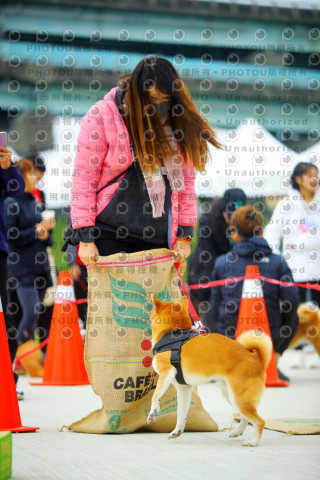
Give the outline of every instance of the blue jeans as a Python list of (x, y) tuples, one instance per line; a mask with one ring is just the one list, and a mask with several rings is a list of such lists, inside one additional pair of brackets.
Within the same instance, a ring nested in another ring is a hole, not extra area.
[(40, 313), (42, 312), (43, 306), (42, 302), (45, 294), (46, 289), (37, 289), (30, 287), (18, 286), (16, 292), (17, 290), (17, 295), (22, 308), (23, 315), (20, 323), (18, 329), (18, 344), (21, 344), (31, 339), (33, 339), (39, 316)]

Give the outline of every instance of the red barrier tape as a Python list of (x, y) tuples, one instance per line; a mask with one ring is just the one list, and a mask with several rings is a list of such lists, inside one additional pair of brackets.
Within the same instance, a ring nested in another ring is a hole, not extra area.
[[(200, 284), (186, 285), (183, 283), (181, 288), (183, 292), (186, 296), (186, 289), (192, 290), (208, 288), (229, 285), (233, 284), (246, 279), (256, 279), (265, 281), (269, 283), (286, 287), (299, 286), (297, 287), (307, 288), (315, 290), (320, 291), (320, 284), (299, 283), (289, 282), (285, 282), (255, 274), (250, 275), (237, 277), (231, 277), (224, 279)], [(80, 299), (75, 301), (78, 304), (86, 303), (88, 299)], [(180, 264), (176, 263), (177, 270), (180, 281), (182, 280), (181, 274), (178, 270)], [(190, 316), (197, 318), (196, 313), (194, 309), (194, 315), (192, 311)], [(190, 308), (193, 309), (193, 304)]]
[(243, 276), (239, 277), (231, 277), (221, 280), (214, 281), (201, 284), (196, 284), (185, 287), (191, 290), (196, 289), (200, 289), (221, 286), (225, 285), (229, 285), (245, 279), (257, 279), (265, 281), (269, 283), (279, 285), (285, 287), (289, 287), (296, 286), (304, 288), (307, 288), (320, 291), (320, 285), (311, 283), (303, 283), (285, 282), (270, 278), (259, 275), (252, 274), (252, 275)]
[[(269, 283), (279, 285), (285, 287), (290, 287), (295, 286), (312, 289), (320, 291), (320, 285), (316, 284), (286, 282), (285, 282), (255, 274), (250, 274), (245, 276), (237, 277), (231, 277), (221, 280), (214, 281), (202, 284), (197, 284), (186, 286), (179, 271), (180, 263), (176, 262), (175, 265), (177, 272), (179, 278), (181, 283), (181, 289), (184, 294), (188, 299), (189, 307), (189, 311), (194, 323), (199, 322), (199, 318), (192, 303), (188, 294), (187, 289), (191, 290), (195, 289), (199, 289), (215, 287), (219, 286), (230, 285), (239, 281), (252, 279), (256, 279), (265, 281)], [(25, 353), (18, 357), (14, 360), (14, 364), (35, 351), (40, 349), (48, 343), (49, 337), (31, 350)], [(74, 302), (78, 304), (86, 303), (88, 299), (80, 299)]]
[(47, 338), (35, 347), (32, 349), (24, 353), (18, 357), (16, 357), (13, 363), (15, 364), (23, 358), (27, 356), (40, 349), (48, 343), (49, 339), (50, 338)]

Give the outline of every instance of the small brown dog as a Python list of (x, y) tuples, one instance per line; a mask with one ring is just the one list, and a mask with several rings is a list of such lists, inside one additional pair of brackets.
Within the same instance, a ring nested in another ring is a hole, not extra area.
[[(215, 380), (225, 398), (236, 410), (240, 412), (241, 420), (231, 437), (241, 436), (250, 421), (255, 426), (255, 432), (252, 440), (241, 444), (245, 446), (256, 446), (261, 437), (265, 422), (258, 414), (256, 408), (265, 386), (266, 368), (271, 358), (272, 346), (271, 339), (259, 331), (250, 330), (241, 335), (237, 342), (218, 334), (200, 334), (192, 338), (181, 346), (181, 364), (183, 375), (187, 385), (178, 383), (176, 379), (177, 370), (170, 362), (171, 350), (156, 353), (153, 362), (153, 368), (160, 375), (157, 384), (152, 400), (152, 404), (148, 419), (148, 423), (155, 421), (160, 413), (160, 400), (171, 383), (176, 387), (178, 400), (177, 425), (168, 438), (176, 438), (183, 433), (191, 400), (193, 386)], [(151, 316), (152, 320), (152, 347), (166, 334), (178, 330), (188, 330), (193, 326), (188, 310), (188, 302), (186, 297), (182, 297), (178, 302), (161, 302), (153, 295), (152, 299), (154, 306)]]
[(316, 350), (319, 356), (320, 354), (320, 309), (315, 303), (311, 302), (307, 302), (299, 305), (297, 312), (299, 318), (299, 322), (297, 330), (295, 334), (290, 343), (289, 348), (293, 348), (303, 342), (306, 341), (312, 344)]

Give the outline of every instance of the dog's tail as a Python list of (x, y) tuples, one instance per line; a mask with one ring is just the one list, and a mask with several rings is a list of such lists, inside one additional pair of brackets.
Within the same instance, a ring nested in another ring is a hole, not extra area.
[(250, 351), (256, 350), (265, 369), (267, 367), (271, 358), (272, 350), (272, 341), (270, 337), (262, 331), (258, 330), (250, 330), (245, 332), (238, 337), (237, 341), (247, 349)]
[(299, 323), (307, 323), (315, 320), (315, 318), (318, 318), (319, 312), (319, 307), (314, 302), (310, 301), (305, 303), (300, 304), (297, 310), (297, 312), (299, 319)]

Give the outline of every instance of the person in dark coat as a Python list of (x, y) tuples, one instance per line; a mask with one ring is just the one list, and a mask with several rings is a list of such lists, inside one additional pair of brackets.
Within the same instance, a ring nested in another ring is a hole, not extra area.
[[(232, 247), (227, 231), (232, 213), (238, 208), (247, 203), (247, 198), (242, 189), (235, 188), (226, 190), (223, 197), (218, 197), (213, 200), (209, 210), (201, 216), (197, 236), (197, 245), (189, 260), (188, 283), (190, 285), (208, 282), (217, 257), (229, 251)], [(189, 291), (193, 303), (199, 314), (207, 309), (207, 304), (205, 303), (201, 307), (200, 302), (209, 302), (210, 296), (210, 289), (198, 289)]]
[[(37, 185), (42, 179), (46, 170), (46, 164), (41, 154), (37, 153), (28, 153), (20, 160), (28, 159), (34, 164), (34, 170), (37, 181), (35, 188), (30, 192), (34, 197), (37, 202), (43, 204), (43, 209), (46, 210), (46, 201), (45, 192), (39, 189)], [(45, 305), (42, 312), (39, 315), (37, 331), (38, 338), (42, 341), (47, 338), (48, 338), (53, 310), (53, 305), (49, 306)], [(8, 291), (9, 301), (9, 309), (10, 307), (12, 321), (14, 325), (18, 325), (21, 321), (23, 313), (22, 312), (22, 308), (20, 304), (14, 284), (11, 285)], [(20, 363), (15, 364), (15, 371), (23, 373), (23, 369)], [(49, 232), (48, 245), (52, 243), (53, 244), (52, 230), (50, 228)], [(44, 353), (46, 350), (46, 345), (41, 349)]]
[[(233, 213), (230, 220), (229, 233), (235, 244), (231, 251), (217, 258), (211, 277), (212, 281), (235, 277), (244, 276), (247, 265), (258, 265), (260, 274), (265, 277), (289, 282), (293, 282), (292, 273), (285, 260), (279, 255), (273, 253), (266, 240), (261, 236), (263, 232), (262, 225), (263, 216), (254, 210), (254, 206), (246, 205)], [(297, 308), (299, 303), (298, 286), (284, 287), (264, 282), (262, 286), (271, 333), (275, 354), (277, 360), (287, 348), (298, 326)], [(235, 337), (243, 285), (243, 280), (233, 284), (211, 288), (210, 305), (210, 310), (203, 318), (204, 323), (212, 333), (218, 333), (233, 338)], [(281, 377), (286, 377), (280, 371)]]
[[(37, 181), (35, 188), (30, 193), (35, 197), (36, 201), (43, 204), (43, 209), (47, 210), (45, 190), (39, 189), (38, 185), (41, 184), (42, 179), (46, 171), (46, 163), (44, 157), (39, 153), (31, 153), (24, 156), (34, 164)], [(53, 311), (54, 300), (51, 295), (45, 302), (43, 310), (39, 316), (38, 322), (37, 333), (38, 338), (42, 341), (49, 337), (51, 322)], [(53, 231), (51, 227), (49, 231), (48, 245), (54, 245), (53, 236)], [(52, 275), (57, 274), (54, 263), (50, 265)], [(47, 347), (45, 344), (41, 351), (45, 353)], [(49, 247), (47, 251), (49, 255), (52, 253)], [(52, 292), (46, 291), (47, 296), (49, 292), (52, 296)], [(53, 220), (53, 225), (55, 225), (55, 220)]]
[(5, 321), (11, 358), (13, 362), (17, 350), (16, 331), (15, 325), (12, 322), (11, 316), (7, 312), (8, 299), (7, 296), (7, 258), (9, 253), (6, 235), (5, 218), (5, 211), (4, 200), (5, 196), (9, 196), (12, 198), (16, 198), (23, 194), (25, 186), (25, 183), (21, 174), (14, 164), (12, 162), (12, 152), (8, 149), (4, 147), (0, 147), (0, 273), (0, 295)]
[(37, 180), (32, 162), (26, 158), (16, 164), (24, 179), (26, 184), (24, 193), (18, 198), (8, 197), (5, 200), (7, 238), (9, 249), (8, 266), (9, 282), (14, 284), (23, 311), (23, 315), (18, 330), (18, 345), (33, 339), (38, 317), (42, 309), (41, 303), (47, 288), (52, 285), (49, 262), (46, 249), (51, 243), (48, 231), (52, 228), (52, 222), (42, 219), (43, 204), (38, 202), (30, 192), (34, 189)]

